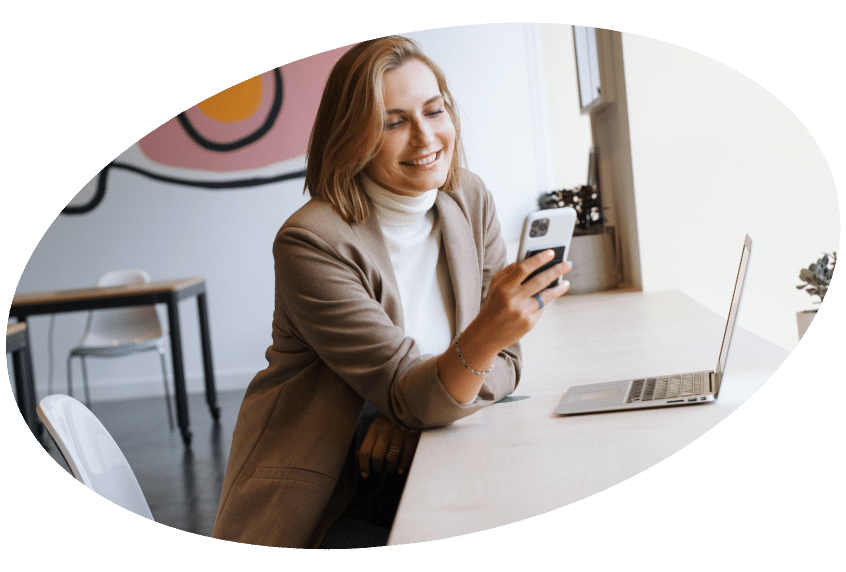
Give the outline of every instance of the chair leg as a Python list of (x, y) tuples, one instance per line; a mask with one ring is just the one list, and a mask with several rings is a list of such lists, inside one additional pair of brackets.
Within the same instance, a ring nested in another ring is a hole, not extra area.
[(82, 370), (83, 382), (85, 395), (86, 405), (90, 410), (91, 407), (90, 393), (89, 388), (86, 361), (84, 355), (80, 356)]
[(164, 385), (166, 403), (170, 430), (174, 431), (175, 427), (169, 388), (165, 355), (163, 350), (159, 349), (159, 353), (161, 362)]

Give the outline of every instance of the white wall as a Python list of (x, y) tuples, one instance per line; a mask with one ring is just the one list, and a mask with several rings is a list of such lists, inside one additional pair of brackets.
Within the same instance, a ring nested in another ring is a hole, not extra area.
[(795, 312), (815, 307), (809, 295), (795, 289), (799, 270), (839, 246), (839, 226), (837, 197), (830, 171), (816, 143), (795, 116), (774, 97), (744, 76), (711, 59), (659, 41), (623, 33), (623, 49), (643, 284), (645, 290), (678, 288), (716, 312), (726, 313), (744, 235), (750, 234), (754, 242), (750, 276), (739, 320), (742, 326), (789, 350), (797, 343)]
[(578, 187), (587, 183), (587, 178), (589, 151), (592, 145), (590, 117), (579, 113), (580, 108), (573, 41), (572, 26), (560, 24), (544, 24), (540, 26), (544, 52), (545, 74), (547, 85), (547, 98), (549, 102), (549, 118), (551, 126), (551, 141), (552, 159), (555, 170), (553, 189), (557, 189)]
[[(80, 216), (58, 216), (33, 253), (19, 283), (18, 292), (89, 286), (107, 269), (143, 267), (156, 279), (198, 275), (206, 275), (215, 370), (219, 389), (245, 387), (255, 373), (266, 365), (263, 354), (270, 341), (273, 294), (272, 240), (281, 223), (304, 202), (301, 180), (242, 190), (211, 191), (160, 183), (126, 171), (112, 170), (105, 200), (91, 213)], [(546, 154), (550, 137), (545, 108), (546, 87), (542, 77), (543, 53), (538, 26), (517, 24), (444, 29), (409, 33), (444, 70), (459, 106), (468, 166), (482, 176), (494, 194), (507, 241), (516, 241), (525, 213), (535, 209), (537, 194), (548, 189), (555, 170)], [(65, 389), (67, 351), (80, 339), (84, 325), (84, 314), (56, 315), (51, 349), (48, 317), (31, 318), (31, 337), (39, 394), (43, 396), (51, 369), (56, 391)], [(150, 354), (90, 363), (93, 400), (161, 394), (158, 359)], [(187, 300), (180, 305), (188, 392), (202, 392), (201, 367), (195, 303)], [(78, 362), (75, 366), (75, 379), (80, 379)], [(81, 196), (91, 194), (89, 188), (80, 191)]]

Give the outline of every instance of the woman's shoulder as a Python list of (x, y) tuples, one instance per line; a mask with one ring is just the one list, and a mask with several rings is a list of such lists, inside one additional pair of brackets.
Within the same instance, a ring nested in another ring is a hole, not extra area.
[(279, 235), (301, 231), (314, 234), (328, 239), (334, 236), (340, 237), (351, 233), (350, 226), (331, 204), (323, 200), (312, 198), (287, 219), (279, 231)]

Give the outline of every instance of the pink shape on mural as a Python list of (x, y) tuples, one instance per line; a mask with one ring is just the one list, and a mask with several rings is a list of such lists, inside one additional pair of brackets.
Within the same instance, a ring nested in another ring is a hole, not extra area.
[[(272, 127), (264, 136), (246, 146), (230, 151), (215, 151), (204, 148), (191, 138), (176, 118), (170, 120), (143, 138), (139, 143), (142, 152), (153, 161), (168, 166), (218, 172), (228, 172), (259, 168), (305, 155), (311, 129), (328, 75), (336, 62), (351, 46), (346, 46), (297, 61), (281, 67), (283, 90), (282, 108)], [(185, 115), (199, 134), (211, 141), (224, 142), (240, 139), (253, 133), (266, 121), (275, 97), (274, 69), (261, 75), (262, 89), (260, 104), (252, 116), (234, 123), (227, 123), (208, 117), (197, 105), (186, 111)]]

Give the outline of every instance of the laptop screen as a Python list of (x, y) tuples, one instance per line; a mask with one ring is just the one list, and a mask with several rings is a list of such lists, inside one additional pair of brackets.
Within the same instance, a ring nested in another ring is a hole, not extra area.
[(744, 285), (751, 252), (752, 241), (750, 237), (746, 235), (734, 290), (725, 331), (720, 351), (717, 367), (715, 373), (715, 394), (719, 393), (722, 375), (726, 366), (732, 335), (734, 329)]

